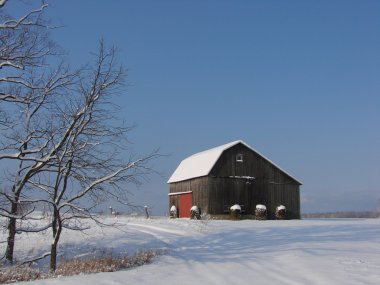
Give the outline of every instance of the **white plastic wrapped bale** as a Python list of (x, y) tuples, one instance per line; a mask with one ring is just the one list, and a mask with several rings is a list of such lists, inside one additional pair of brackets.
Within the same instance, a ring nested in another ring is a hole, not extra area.
[(190, 212), (190, 219), (198, 219), (202, 218), (200, 216), (200, 210), (198, 206), (195, 205), (191, 207)]
[(199, 210), (198, 206), (195, 206), (195, 205), (191, 207), (190, 211), (193, 211), (198, 212)]
[(230, 207), (230, 216), (232, 220), (240, 220), (241, 218), (241, 206), (237, 204), (236, 204)]
[(266, 206), (261, 204), (257, 204), (259, 205), (256, 205), (256, 209), (258, 209), (264, 211), (265, 210), (266, 212)]
[(267, 209), (265, 205), (259, 204), (257, 206), (256, 204), (255, 213), (255, 218), (258, 220), (266, 220), (267, 218)]
[(276, 207), (276, 211), (275, 213), (276, 219), (281, 220), (285, 219), (286, 217), (286, 207), (283, 205), (281, 205)]
[(170, 218), (176, 218), (177, 216), (177, 209), (175, 205), (172, 205), (170, 209)]
[(286, 210), (286, 207), (283, 205), (281, 205), (277, 207), (277, 210)]
[(232, 211), (236, 211), (237, 210), (241, 211), (241, 206), (237, 204), (236, 204), (230, 207), (231, 212)]

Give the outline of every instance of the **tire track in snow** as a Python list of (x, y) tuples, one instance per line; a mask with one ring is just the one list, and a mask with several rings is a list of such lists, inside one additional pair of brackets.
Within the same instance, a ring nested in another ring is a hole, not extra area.
[(182, 231), (165, 228), (161, 228), (163, 227), (141, 224), (129, 223), (126, 225), (142, 228), (146, 228), (154, 231), (166, 233), (172, 234), (180, 236), (184, 236), (187, 234)]
[(159, 227), (160, 226), (155, 226), (143, 224), (128, 223), (129, 230), (130, 229), (132, 228), (137, 231), (151, 236), (161, 242), (164, 243), (167, 248), (172, 248), (173, 246), (173, 242), (174, 242), (179, 239), (177, 238), (185, 237), (186, 235), (187, 234), (182, 231)]

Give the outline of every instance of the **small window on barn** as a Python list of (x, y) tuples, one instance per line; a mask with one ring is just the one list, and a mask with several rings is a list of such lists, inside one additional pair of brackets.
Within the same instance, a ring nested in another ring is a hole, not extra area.
[(237, 154), (236, 157), (236, 161), (239, 162), (243, 162), (243, 154)]

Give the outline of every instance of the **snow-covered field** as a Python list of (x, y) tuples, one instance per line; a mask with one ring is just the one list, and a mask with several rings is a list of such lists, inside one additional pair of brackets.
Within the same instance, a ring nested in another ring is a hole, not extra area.
[[(109, 219), (118, 223), (117, 227), (88, 230), (85, 235), (75, 232), (65, 232), (59, 249), (68, 257), (90, 255), (102, 248), (108, 251), (133, 253), (138, 250), (163, 249), (167, 252), (156, 259), (150, 264), (128, 270), (111, 273), (103, 273), (34, 281), (26, 283), (47, 285), (60, 284), (102, 285), (133, 284), (256, 284), (380, 284), (380, 219), (344, 219), (272, 221), (255, 221), (251, 220), (235, 221), (192, 221), (185, 219), (170, 220), (166, 218), (153, 218), (148, 220), (140, 218), (117, 217)], [(50, 234), (46, 233), (38, 238), (33, 235), (21, 235), (17, 241), (16, 257), (20, 259), (35, 256), (48, 250)]]

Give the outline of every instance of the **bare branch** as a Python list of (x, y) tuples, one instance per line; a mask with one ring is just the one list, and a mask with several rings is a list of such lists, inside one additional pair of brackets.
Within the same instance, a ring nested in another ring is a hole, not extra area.
[(32, 233), (36, 233), (48, 230), (50, 227), (51, 229), (51, 223), (50, 223), (46, 225), (41, 227), (35, 227), (29, 228), (31, 227), (26, 228), (28, 227), (22, 227), (17, 229), (17, 233), (19, 234), (23, 232)]
[[(24, 16), (17, 20), (9, 20), (0, 25), (0, 29), (15, 29), (20, 26), (23, 25), (41, 25), (37, 21), (29, 19), (34, 15), (36, 14), (40, 14), (44, 9), (48, 7), (48, 4), (43, 4), (39, 9), (33, 10), (29, 12)], [(0, 2), (0, 7), (3, 6), (6, 2), (7, 1), (3, 0), (2, 6), (1, 3)]]
[(35, 262), (45, 258), (51, 255), (51, 253), (49, 252), (47, 252), (45, 253), (39, 257), (38, 257), (31, 259), (27, 260), (23, 262), (18, 265), (19, 267), (24, 265), (27, 264), (31, 264)]

